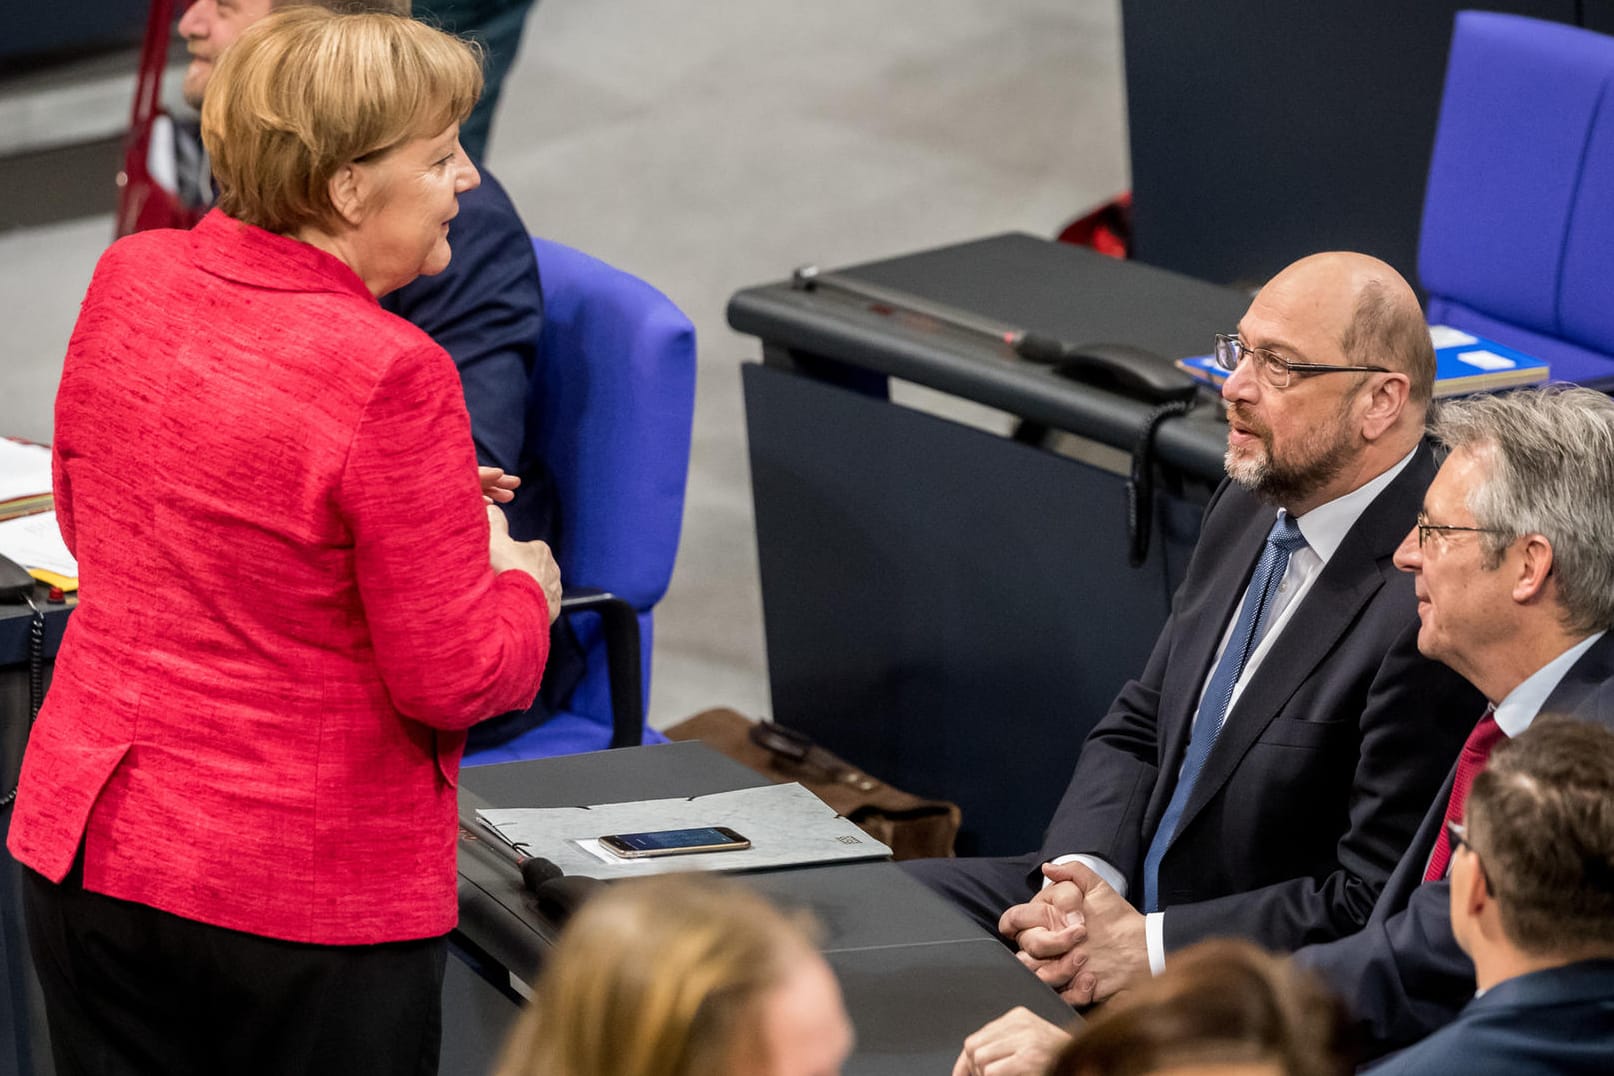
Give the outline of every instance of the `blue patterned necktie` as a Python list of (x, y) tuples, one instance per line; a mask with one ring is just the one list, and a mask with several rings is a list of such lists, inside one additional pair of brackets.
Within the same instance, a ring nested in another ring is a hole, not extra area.
[(1233, 691), (1248, 660), (1261, 641), (1268, 623), (1270, 609), (1293, 552), (1307, 545), (1293, 516), (1282, 512), (1272, 528), (1256, 566), (1227, 645), (1208, 682), (1175, 790), (1148, 849), (1144, 866), (1144, 912), (1159, 911), (1158, 875), (1160, 866), (1196, 782), (1225, 721)]

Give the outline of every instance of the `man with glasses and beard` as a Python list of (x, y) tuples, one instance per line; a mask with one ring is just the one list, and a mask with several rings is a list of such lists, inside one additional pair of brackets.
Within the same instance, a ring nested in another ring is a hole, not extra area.
[(1411, 579), (1395, 570), (1391, 556), (1412, 525), (1437, 464), (1422, 438), (1436, 367), (1427, 327), (1412, 289), (1390, 266), (1362, 254), (1325, 253), (1292, 264), (1261, 289), (1234, 333), (1216, 339), (1229, 425), (1225, 480), (1206, 507), (1200, 541), (1146, 669), (1126, 685), (1089, 737), (1040, 851), (1024, 858), (916, 861), (911, 872), (1017, 946), (1022, 961), (1075, 1005), (1103, 998), (1168, 961), (1170, 952), (1211, 935), (1239, 935), (1280, 951), (1349, 934), (1361, 927), (1484, 702), (1460, 677), (1417, 653), (1417, 606)]

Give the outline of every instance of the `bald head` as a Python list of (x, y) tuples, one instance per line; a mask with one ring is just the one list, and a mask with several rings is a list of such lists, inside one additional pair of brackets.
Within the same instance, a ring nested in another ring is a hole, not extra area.
[(1302, 259), (1277, 274), (1255, 297), (1238, 326), (1239, 341), (1249, 353), (1264, 357), (1258, 362), (1239, 361), (1221, 387), (1229, 418), (1228, 475), (1251, 491), (1300, 515), (1373, 479), (1412, 451), (1422, 438), (1433, 379), (1433, 353), (1421, 311), (1412, 290), (1389, 265), (1364, 255), (1331, 251)]
[(1354, 365), (1382, 366), (1408, 375), (1408, 402), (1417, 413), (1425, 410), (1432, 394), (1435, 375), (1435, 357), (1423, 312), (1413, 289), (1395, 269), (1379, 259), (1356, 252), (1325, 252), (1302, 258), (1284, 269), (1263, 287), (1257, 301), (1270, 298), (1335, 335), (1347, 362)]

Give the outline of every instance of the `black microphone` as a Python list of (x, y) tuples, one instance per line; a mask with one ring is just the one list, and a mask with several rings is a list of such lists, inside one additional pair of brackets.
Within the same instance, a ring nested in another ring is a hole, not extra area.
[[(558, 927), (563, 926), (589, 898), (607, 884), (601, 880), (586, 876), (567, 876), (554, 864), (546, 859), (530, 859), (522, 866), (523, 878), (536, 900), (538, 911)], [(542, 878), (534, 885), (535, 876)]]
[(492, 839), (481, 839), (480, 843), (514, 866), (519, 871), (524, 889), (535, 898), (538, 912), (558, 927), (563, 926), (585, 900), (605, 884), (601, 880), (585, 876), (567, 876), (558, 865), (546, 858), (529, 856), (519, 847), (513, 846), (494, 831)]
[(536, 897), (541, 884), (562, 877), (565, 873), (555, 864), (546, 858), (525, 858), (518, 852), (516, 861), (522, 877), (525, 888)]

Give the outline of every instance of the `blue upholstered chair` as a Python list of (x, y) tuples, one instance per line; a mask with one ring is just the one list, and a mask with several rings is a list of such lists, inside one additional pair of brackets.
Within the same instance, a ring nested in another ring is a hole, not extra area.
[(1489, 337), (1547, 360), (1553, 380), (1614, 384), (1614, 38), (1579, 28), (1512, 15), (1470, 11), (1457, 16), (1427, 188), (1420, 240), (1419, 275), (1429, 295), (1428, 319)]
[(694, 395), (695, 346), (693, 326), (670, 300), (640, 279), (556, 242), (534, 239), (545, 294), (545, 319), (539, 349), (540, 373), (529, 402), (528, 437), (535, 456), (545, 461), (554, 481), (562, 530), (563, 608), (582, 642), (588, 667), (562, 712), (504, 744), (467, 754), (467, 765), (513, 761), (666, 740), (643, 723), (648, 694), (654, 606), (665, 593), (672, 573), (681, 527)]

